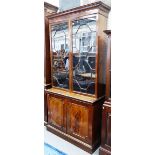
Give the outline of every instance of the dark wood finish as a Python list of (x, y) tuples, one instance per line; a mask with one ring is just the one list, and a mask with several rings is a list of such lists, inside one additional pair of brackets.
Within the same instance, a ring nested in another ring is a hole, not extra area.
[(50, 56), (50, 51), (49, 53), (50, 49), (50, 45), (49, 34), (49, 24), (48, 19), (49, 18), (45, 17), (45, 44), (44, 49), (45, 47), (44, 54), (44, 82), (45, 88), (50, 88), (51, 86), (51, 67), (50, 63), (51, 65)]
[(72, 136), (68, 134), (66, 134), (66, 133), (59, 130), (58, 130), (52, 126), (48, 125), (47, 126), (47, 130), (64, 139), (80, 148), (83, 149), (83, 150), (89, 152), (87, 153), (92, 153), (98, 148), (98, 144), (97, 146), (93, 146), (92, 148), (92, 145), (90, 145)]
[(46, 92), (44, 90), (44, 124), (45, 126), (48, 121), (48, 111), (47, 108), (48, 110), (47, 105), (47, 101)]
[(102, 129), (101, 138), (102, 136), (100, 151), (100, 155), (108, 155), (106, 154), (110, 155), (111, 153), (111, 101), (110, 99), (106, 101), (105, 101), (103, 106), (102, 115)]
[(103, 105), (102, 114), (102, 124), (101, 141), (101, 146), (99, 150), (99, 154), (102, 155), (111, 155), (111, 73), (110, 69), (111, 61), (111, 31), (109, 30), (103, 31), (107, 34), (108, 38), (108, 40), (107, 44), (108, 44), (107, 52), (107, 56), (106, 73), (106, 99)]
[[(104, 97), (97, 100), (88, 100), (83, 101), (82, 98), (83, 97), (81, 94), (81, 101), (80, 99), (69, 96), (68, 97), (63, 94), (57, 94), (48, 90), (45, 92), (49, 95), (47, 95), (48, 107), (48, 121), (47, 130), (51, 131), (57, 135), (71, 142), (75, 145), (90, 153), (94, 152), (99, 145), (100, 145), (101, 129), (101, 109)], [(51, 112), (53, 113), (53, 117), (51, 117)]]
[(85, 141), (86, 140), (87, 142), (88, 134), (88, 129), (89, 123), (88, 125), (89, 109), (85, 106), (79, 105), (79, 104), (74, 102), (74, 103), (72, 102), (70, 103), (69, 103), (67, 107), (68, 107), (67, 110), (68, 117), (67, 118), (67, 133), (69, 134)]
[(101, 133), (100, 135), (101, 131), (101, 120), (102, 110), (101, 112), (102, 104), (100, 103), (103, 103), (104, 99), (103, 97), (98, 103), (97, 101), (92, 110), (93, 115), (92, 113), (92, 116), (93, 121), (92, 132), (92, 142), (98, 146), (100, 145), (101, 139)]
[[(105, 41), (105, 37), (103, 37), (103, 32), (106, 28), (108, 14), (110, 10), (110, 7), (106, 5), (101, 2), (94, 3), (61, 12), (54, 14), (48, 16), (49, 31), (53, 25), (66, 22), (68, 23), (69, 49), (70, 53), (69, 56), (69, 63), (70, 67), (69, 74), (69, 89), (67, 90), (61, 88), (57, 88), (53, 86), (45, 89), (46, 94), (46, 101), (48, 105), (48, 119), (47, 130), (48, 130), (70, 142), (84, 150), (92, 154), (100, 145), (101, 141), (101, 129), (102, 103), (103, 105), (105, 95), (104, 90), (104, 86), (105, 84), (102, 65), (105, 65), (105, 57), (103, 53), (105, 52), (105, 47), (104, 43)], [(97, 42), (96, 47), (96, 73), (95, 94), (93, 95), (80, 92), (73, 92), (73, 56), (72, 45), (73, 47), (72, 38), (72, 21), (77, 20), (87, 16), (96, 16), (97, 22), (96, 38)], [(46, 61), (45, 66), (46, 71), (45, 78), (50, 84), (52, 80), (51, 74), (52, 76), (51, 70), (52, 60), (53, 54), (51, 46), (48, 46), (49, 48), (45, 54)], [(49, 42), (49, 38), (45, 41)]]
[(108, 30), (103, 31), (108, 35), (108, 44), (107, 53), (107, 57), (106, 72), (106, 97), (109, 98), (111, 97), (111, 32), (112, 31)]
[[(102, 94), (105, 94), (106, 78), (106, 53), (107, 49), (106, 44), (106, 36), (103, 32), (106, 28), (107, 22), (107, 18), (103, 18), (103, 15), (99, 14), (98, 17), (98, 37), (99, 35), (98, 40), (98, 62), (99, 60), (98, 65), (99, 65), (98, 68), (98, 75), (100, 75), (98, 79), (98, 96), (102, 96)], [(103, 24), (104, 23), (106, 24)]]
[(47, 96), (48, 108), (48, 123), (52, 124), (54, 126), (59, 129), (63, 131), (63, 130), (67, 129), (65, 127), (65, 120), (66, 122), (65, 115), (65, 109), (64, 102), (63, 98), (61, 98), (57, 96), (48, 94)]
[(111, 151), (108, 151), (108, 148), (107, 150), (108, 146), (106, 149), (105, 149), (101, 147), (100, 147), (99, 151), (99, 155), (111, 155)]
[[(45, 29), (44, 38), (44, 87), (45, 89), (50, 88), (51, 88), (51, 65), (49, 65), (50, 63), (50, 52), (49, 54), (50, 47), (49, 32), (49, 25), (48, 18), (46, 17), (44, 17), (45, 21), (44, 22), (44, 31)], [(46, 94), (44, 90), (44, 121), (45, 123), (44, 122), (45, 126), (48, 120), (47, 115), (47, 105)], [(46, 16), (46, 13), (45, 14)]]
[(102, 119), (103, 117), (102, 124), (103, 128), (102, 129), (102, 135), (103, 139), (101, 144), (103, 145), (105, 144), (109, 146), (111, 146), (111, 137), (110, 139), (111, 135), (111, 101), (109, 100), (107, 101), (105, 101), (104, 104), (102, 114)]
[[(58, 9), (58, 7), (52, 5), (46, 2), (44, 2), (44, 33), (45, 31), (44, 36), (44, 88), (46, 89), (51, 88), (51, 65), (49, 65), (50, 63), (50, 52), (49, 54), (50, 48), (49, 31), (49, 21), (47, 17), (46, 16), (51, 14), (52, 13), (56, 13)], [(46, 95), (44, 91), (44, 122), (45, 122), (44, 124), (46, 125), (48, 120), (47, 115), (47, 104)]]

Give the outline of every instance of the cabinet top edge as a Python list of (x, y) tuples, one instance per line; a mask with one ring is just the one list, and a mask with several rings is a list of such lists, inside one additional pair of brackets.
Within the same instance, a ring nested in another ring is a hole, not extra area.
[(76, 99), (88, 102), (93, 103), (97, 100), (97, 98), (83, 95), (81, 94), (77, 94), (73, 92), (66, 92), (66, 91), (54, 88), (49, 88), (51, 89), (46, 89), (46, 92), (53, 93), (60, 95), (67, 96), (65, 97), (70, 97)]
[(52, 14), (47, 16), (49, 20), (50, 19), (55, 18), (55, 17), (62, 16), (67, 14), (74, 13), (80, 11), (90, 10), (91, 9), (99, 7), (97, 8), (101, 9), (102, 9), (102, 8), (106, 10), (108, 13), (111, 9), (111, 7), (107, 5), (100, 1), (94, 3), (92, 3), (85, 5), (74, 8), (67, 10), (61, 12), (55, 13)]

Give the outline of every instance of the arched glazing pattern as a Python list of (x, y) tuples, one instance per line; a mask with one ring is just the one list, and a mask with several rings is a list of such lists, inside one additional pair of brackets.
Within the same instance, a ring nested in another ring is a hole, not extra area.
[(52, 26), (51, 36), (52, 44), (52, 78), (53, 86), (62, 88), (69, 89), (69, 54), (68, 31), (68, 24), (66, 23), (62, 23), (64, 24), (60, 24)]
[(73, 90), (76, 91), (77, 91), (90, 94), (95, 94), (95, 88), (96, 70), (95, 72), (96, 65), (95, 67), (96, 61), (96, 17), (89, 17), (91, 18), (86, 18), (73, 21), (72, 23), (73, 31), (72, 29), (73, 41)]

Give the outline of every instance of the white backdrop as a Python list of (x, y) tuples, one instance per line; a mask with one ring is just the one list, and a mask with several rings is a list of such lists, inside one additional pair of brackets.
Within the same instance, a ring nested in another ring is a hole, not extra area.
[(58, 7), (59, 7), (59, 0), (46, 0), (46, 2), (47, 2)]

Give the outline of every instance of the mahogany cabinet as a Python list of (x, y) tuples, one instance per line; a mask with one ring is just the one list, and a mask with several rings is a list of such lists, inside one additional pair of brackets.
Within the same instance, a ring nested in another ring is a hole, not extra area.
[(53, 14), (48, 16), (49, 30), (47, 41), (49, 40), (50, 48), (46, 53), (46, 62), (45, 67), (46, 75), (45, 79), (49, 81), (49, 83), (45, 89), (45, 105), (47, 105), (48, 116), (47, 119), (48, 122), (46, 126), (48, 130), (74, 144), (84, 150), (91, 153), (100, 145), (101, 133), (101, 121), (102, 105), (105, 96), (106, 70), (106, 34), (102, 33), (104, 29), (106, 31), (108, 14), (111, 8), (101, 2), (97, 2)]
[(107, 31), (103, 31), (107, 34), (107, 41), (108, 39), (107, 45), (108, 43), (107, 54), (106, 71), (106, 91), (105, 100), (102, 109), (102, 122), (101, 139), (101, 146), (99, 150), (99, 154), (102, 155), (111, 155), (111, 31), (109, 30), (105, 30)]

